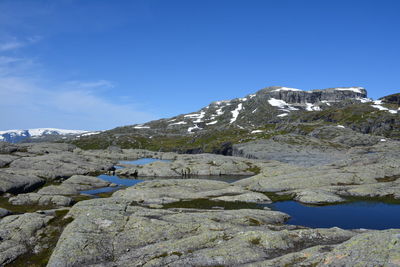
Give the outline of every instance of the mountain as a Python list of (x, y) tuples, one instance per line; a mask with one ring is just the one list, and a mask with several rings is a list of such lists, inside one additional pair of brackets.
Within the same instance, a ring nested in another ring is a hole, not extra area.
[(44, 141), (44, 140), (52, 140), (70, 136), (76, 136), (76, 135), (88, 133), (87, 131), (77, 130), (70, 130), (50, 128), (39, 128), (35, 129), (19, 130), (14, 130), (0, 131), (0, 141), (4, 141), (12, 143), (25, 142), (29, 140), (33, 141), (38, 140)]
[(97, 148), (105, 148), (111, 145), (116, 145), (126, 148), (143, 148), (155, 150), (177, 151), (193, 153), (200, 152), (214, 152), (218, 153), (230, 148), (226, 143), (242, 143), (251, 140), (272, 138), (273, 136), (292, 133), (305, 135), (320, 127), (330, 125), (335, 126), (339, 125), (360, 133), (377, 135), (391, 138), (400, 139), (400, 111), (398, 102), (398, 95), (394, 95), (375, 100), (368, 98), (366, 89), (359, 87), (344, 87), (312, 90), (308, 91), (292, 88), (274, 86), (265, 88), (241, 98), (213, 102), (198, 111), (169, 118), (151, 121), (146, 123), (120, 127), (94, 135), (78, 138), (72, 142), (84, 149)]
[(321, 90), (303, 91), (298, 89), (283, 87), (267, 87), (253, 94), (249, 94), (243, 98), (213, 102), (209, 105), (196, 112), (181, 115), (167, 119), (153, 121), (143, 124), (133, 126), (132, 128), (142, 132), (169, 133), (189, 134), (203, 130), (219, 128), (234, 127), (242, 128), (257, 127), (265, 123), (282, 119), (291, 113), (305, 111), (321, 111), (339, 102), (346, 101), (354, 101), (362, 103), (371, 102), (373, 101), (367, 98), (367, 93), (365, 89), (360, 87), (332, 88)]

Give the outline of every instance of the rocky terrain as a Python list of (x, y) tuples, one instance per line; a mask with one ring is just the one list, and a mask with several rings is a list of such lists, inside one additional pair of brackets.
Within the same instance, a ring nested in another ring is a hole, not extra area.
[[(331, 205), (361, 200), (377, 200), (400, 204), (400, 142), (398, 138), (398, 95), (383, 97), (379, 102), (367, 99), (366, 90), (356, 87), (306, 91), (280, 87), (270, 87), (241, 99), (216, 102), (198, 112), (140, 125), (130, 126), (76, 139), (75, 144), (59, 143), (37, 143), (15, 144), (0, 141), (0, 266), (400, 266), (400, 229), (375, 230), (370, 229), (310, 228), (286, 223), (292, 215), (273, 209), (272, 204), (278, 201), (291, 200), (308, 205)], [(111, 171), (123, 179), (139, 179), (135, 186), (124, 187), (96, 177)], [(163, 160), (142, 165), (122, 161), (150, 158)], [(95, 195), (81, 194), (81, 190), (112, 189), (109, 193)], [(105, 149), (86, 149), (92, 146)]]

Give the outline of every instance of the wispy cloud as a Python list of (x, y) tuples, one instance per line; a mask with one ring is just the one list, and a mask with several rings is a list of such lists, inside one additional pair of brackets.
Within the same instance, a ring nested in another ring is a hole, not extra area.
[[(156, 118), (149, 113), (141, 110), (137, 103), (120, 103), (112, 97), (104, 97), (98, 93), (109, 90), (111, 95), (116, 83), (104, 79), (92, 81), (77, 81), (57, 82), (47, 80), (35, 74), (34, 68), (28, 68), (32, 64), (30, 59), (7, 57), (0, 57), (0, 100), (0, 130), (19, 128), (33, 128), (46, 127), (93, 130), (108, 129), (119, 126), (143, 122)], [(11, 71), (1, 71), (7, 68)]]
[(33, 37), (29, 37), (24, 40), (18, 40), (16, 37), (8, 38), (5, 40), (1, 40), (0, 43), (0, 52), (15, 50), (29, 45), (33, 44), (37, 42), (41, 39), (39, 36), (31, 36)]

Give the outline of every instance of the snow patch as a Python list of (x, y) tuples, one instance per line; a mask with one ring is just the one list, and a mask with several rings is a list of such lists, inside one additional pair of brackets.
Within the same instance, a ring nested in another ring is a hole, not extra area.
[(392, 114), (397, 114), (398, 112), (398, 110), (391, 110), (383, 106), (381, 106), (382, 102), (382, 100), (375, 100), (377, 101), (373, 101), (374, 105), (370, 105), (373, 107), (382, 111), (387, 111)]
[(302, 91), (302, 90), (294, 88), (282, 87), (281, 88), (273, 90), (273, 92), (286, 91)]
[(274, 106), (280, 108), (286, 108), (284, 107), (289, 105), (285, 102), (285, 101), (273, 98), (269, 99), (268, 101), (271, 106)]
[(139, 129), (146, 129), (151, 128), (149, 126), (139, 125), (135, 126), (132, 128)]
[(279, 117), (284, 117), (288, 115), (288, 113), (285, 113), (277, 115)]
[(261, 133), (265, 131), (262, 130), (255, 130), (251, 131), (251, 134)]
[(255, 113), (257, 110), (257, 108), (253, 110), (252, 113)]
[(191, 133), (192, 133), (193, 130), (201, 129), (203, 128), (201, 128), (196, 125), (192, 127), (190, 127), (188, 128), (188, 132)]
[(305, 103), (306, 105), (306, 110), (309, 111), (321, 111), (321, 108), (318, 106), (316, 106), (311, 103)]
[(180, 121), (180, 122), (173, 123), (168, 125), (168, 126), (177, 125), (183, 125), (188, 123), (184, 121)]
[(80, 137), (85, 136), (89, 136), (99, 134), (103, 131), (99, 131), (97, 132), (91, 132), (85, 133), (79, 136)]
[(242, 103), (239, 103), (236, 109), (232, 111), (231, 110), (232, 116), (232, 120), (231, 118), (230, 123), (232, 123), (236, 121), (239, 114), (243, 107)]
[(337, 125), (338, 128), (345, 128), (345, 126), (341, 125)]
[(333, 90), (344, 91), (351, 91), (357, 93), (361, 93), (359, 94), (364, 93), (361, 91), (365, 89), (362, 87), (338, 87), (340, 88), (336, 88)]
[(386, 142), (388, 140), (384, 139), (380, 139), (381, 142)]
[(213, 121), (205, 124), (208, 125), (213, 125), (219, 122), (217, 121)]
[(200, 113), (185, 115), (184, 117), (192, 119), (196, 119), (196, 120), (192, 122), (197, 123), (202, 122), (202, 118), (204, 118), (205, 114), (204, 110), (203, 112), (202, 110)]
[(331, 103), (330, 102), (326, 100), (322, 100), (321, 103), (323, 103), (329, 106), (331, 106)]
[(357, 101), (358, 99), (361, 103), (365, 103), (372, 102), (372, 99), (368, 98), (356, 98)]

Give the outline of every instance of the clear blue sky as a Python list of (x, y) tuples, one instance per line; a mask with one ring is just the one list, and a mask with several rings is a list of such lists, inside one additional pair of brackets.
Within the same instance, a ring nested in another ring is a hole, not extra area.
[(195, 111), (212, 101), (240, 97), (267, 86), (278, 85), (308, 90), (342, 86), (364, 86), (369, 92), (369, 97), (376, 98), (400, 91), (400, 1), (394, 0), (259, 0), (243, 1), (227, 0), (154, 0), (132, 1), (72, 0), (42, 1), (0, 0), (0, 129), (48, 127), (95, 130), (104, 129)]

